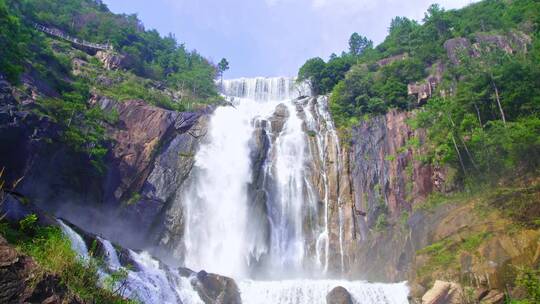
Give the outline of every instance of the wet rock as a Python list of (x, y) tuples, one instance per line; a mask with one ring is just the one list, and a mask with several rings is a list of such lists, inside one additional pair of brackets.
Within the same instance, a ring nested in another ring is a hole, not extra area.
[(196, 276), (196, 279), (191, 281), (193, 286), (205, 304), (240, 304), (241, 302), (240, 293), (237, 284), (233, 279), (215, 274), (210, 274), (204, 271), (200, 271)]
[(108, 186), (108, 192), (112, 194), (116, 200), (128, 200), (134, 192), (137, 192), (142, 186), (151, 169), (151, 165), (154, 154), (167, 133), (174, 129), (175, 120), (178, 118), (178, 113), (149, 105), (142, 101), (134, 100), (118, 103), (116, 109), (119, 114), (119, 121), (116, 127), (110, 130), (111, 136), (115, 142), (112, 151), (114, 159), (112, 169), (109, 173), (110, 184)]
[(464, 302), (462, 287), (456, 283), (441, 281), (437, 280), (432, 288), (427, 292), (426, 292), (422, 298), (422, 304), (460, 304)]
[(288, 109), (286, 105), (284, 104), (280, 104), (276, 107), (275, 111), (270, 119), (271, 129), (271, 131), (275, 138), (283, 129), (284, 125), (286, 122), (290, 114)]
[(207, 132), (209, 116), (204, 112), (196, 113), (181, 113), (174, 127), (173, 137), (164, 143), (153, 164), (152, 170), (145, 182), (141, 193), (144, 198), (141, 202), (135, 204), (130, 212), (137, 213), (136, 217), (141, 219), (143, 225), (151, 225), (151, 231), (152, 241), (173, 255), (184, 255), (181, 251), (184, 227), (183, 220), (183, 194), (188, 185), (193, 167), (195, 163), (195, 155), (200, 144), (205, 138)]
[(326, 303), (329, 304), (352, 304), (354, 303), (350, 294), (346, 288), (339, 286), (334, 288), (330, 291), (326, 297)]
[[(422, 145), (426, 137), (424, 130), (412, 130), (407, 123), (412, 114), (407, 112), (389, 111), (386, 115), (375, 117), (367, 121), (362, 122), (352, 130), (350, 153), (351, 182), (354, 189), (355, 231), (358, 247), (354, 252), (355, 258), (354, 273), (361, 273), (371, 280), (396, 281), (407, 279), (407, 274), (417, 250), (427, 245), (430, 231), (428, 227), (444, 216), (444, 209), (433, 215), (426, 216), (422, 213), (412, 214), (405, 225), (411, 229), (413, 233), (405, 233), (400, 229), (396, 229), (390, 233), (377, 233), (374, 228), (380, 216), (390, 223), (398, 221), (402, 213), (411, 211), (414, 205), (422, 201), (433, 191), (446, 191), (446, 170), (419, 162), (417, 157), (423, 154)], [(420, 144), (416, 147), (410, 144), (413, 139)]]

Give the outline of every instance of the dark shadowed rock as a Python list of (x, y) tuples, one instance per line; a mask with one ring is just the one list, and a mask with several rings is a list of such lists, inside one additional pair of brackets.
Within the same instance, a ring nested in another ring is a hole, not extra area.
[(192, 280), (192, 284), (205, 304), (240, 304), (241, 302), (240, 293), (237, 284), (233, 279), (215, 274), (210, 274), (204, 271), (200, 271), (196, 276), (196, 279)]
[(128, 200), (133, 192), (138, 191), (142, 186), (151, 169), (151, 164), (154, 154), (165, 135), (173, 129), (178, 113), (149, 105), (142, 101), (133, 100), (124, 102), (118, 104), (116, 108), (119, 114), (119, 118), (118, 127), (111, 130), (111, 136), (115, 142), (112, 151), (115, 166), (111, 173), (115, 176), (116, 183), (110, 183), (111, 191), (115, 199), (120, 200)]
[(346, 288), (339, 286), (334, 288), (330, 291), (326, 297), (326, 303), (329, 304), (352, 304), (354, 303), (350, 294)]
[(5, 239), (0, 236), (0, 303), (83, 303), (68, 295), (67, 290), (58, 277), (53, 275), (48, 274), (40, 275), (40, 271), (36, 263), (29, 257), (18, 253), (16, 249), (9, 245)]

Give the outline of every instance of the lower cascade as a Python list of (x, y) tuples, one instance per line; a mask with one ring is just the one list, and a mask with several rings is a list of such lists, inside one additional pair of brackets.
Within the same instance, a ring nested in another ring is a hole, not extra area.
[[(339, 285), (347, 290), (354, 303), (407, 303), (408, 289), (405, 283), (387, 284), (343, 280), (348, 274), (348, 266), (355, 246), (354, 231), (353, 193), (349, 183), (347, 160), (330, 116), (326, 97), (312, 98), (305, 86), (296, 84), (294, 79), (283, 78), (223, 80), (222, 90), (230, 105), (218, 107), (211, 116), (207, 132), (196, 154), (194, 168), (172, 207), (174, 213), (182, 217), (181, 239), (175, 240), (174, 258), (186, 268), (232, 277), (237, 283), (242, 304), (270, 303), (299, 304), (307, 303), (327, 303), (327, 294)], [(207, 303), (196, 290), (198, 274), (179, 271), (160, 262), (145, 252), (128, 251), (127, 258), (134, 267), (128, 270), (125, 286), (125, 296), (146, 303)], [(103, 270), (103, 277), (123, 267), (116, 248), (107, 240), (99, 239), (105, 252), (107, 268)], [(66, 224), (60, 225), (83, 260), (88, 258), (88, 250), (81, 237)]]

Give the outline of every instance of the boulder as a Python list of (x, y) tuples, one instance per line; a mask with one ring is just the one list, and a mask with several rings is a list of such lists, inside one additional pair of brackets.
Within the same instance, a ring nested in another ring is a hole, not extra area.
[(40, 275), (41, 271), (33, 259), (27, 256), (20, 254), (15, 248), (8, 244), (4, 238), (0, 235), (0, 303), (83, 303), (69, 295), (65, 287), (57, 276), (48, 274)]
[(125, 65), (125, 57), (117, 53), (109, 51), (98, 51), (95, 56), (96, 58), (102, 62), (105, 69), (110, 70), (116, 70), (124, 67)]
[(457, 38), (449, 39), (444, 44), (444, 48), (446, 49), (448, 57), (453, 64), (460, 64), (460, 57), (464, 51), (466, 54), (470, 54), (471, 44), (468, 39), (460, 37)]
[(270, 119), (271, 128), (271, 132), (274, 134), (274, 138), (282, 131), (285, 124), (290, 114), (288, 109), (286, 105), (284, 104), (280, 104), (276, 107), (275, 111)]
[(488, 292), (485, 296), (480, 299), (480, 304), (503, 304), (505, 301), (505, 297), (504, 293), (498, 290), (494, 289)]
[(346, 288), (339, 286), (334, 288), (330, 291), (326, 297), (326, 303), (329, 304), (352, 304), (354, 303), (350, 294)]
[(430, 290), (426, 292), (422, 298), (422, 304), (460, 304), (464, 302), (463, 291), (461, 286), (456, 283), (437, 280), (434, 285)]
[(205, 304), (240, 304), (241, 302), (240, 293), (237, 284), (233, 279), (215, 274), (210, 274), (205, 271), (201, 271), (196, 275), (196, 279), (192, 280), (192, 285), (199, 295)]

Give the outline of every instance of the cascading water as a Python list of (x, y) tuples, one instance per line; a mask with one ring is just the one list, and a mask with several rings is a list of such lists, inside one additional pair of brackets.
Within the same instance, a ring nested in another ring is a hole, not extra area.
[[(296, 86), (294, 79), (285, 78), (224, 80), (221, 90), (232, 105), (217, 108), (210, 121), (207, 135), (195, 157), (195, 165), (188, 189), (183, 196), (182, 203), (185, 221), (184, 240), (184, 264), (188, 267), (231, 276), (238, 280), (243, 303), (323, 303), (327, 292), (337, 285), (347, 286), (359, 303), (407, 303), (407, 287), (403, 284), (388, 285), (359, 282), (312, 280), (305, 278), (324, 278), (326, 273), (343, 273), (345, 266), (345, 243), (344, 204), (341, 199), (339, 176), (342, 169), (339, 141), (327, 108), (327, 98), (316, 99), (305, 97), (310, 95), (305, 86)], [(337, 237), (330, 238), (331, 204), (337, 205), (335, 216), (338, 222)], [(255, 167), (262, 158), (264, 162), (260, 168)], [(331, 257), (338, 261), (330, 264)], [(251, 192), (264, 193), (255, 196)], [(271, 281), (259, 281), (260, 277)]]
[[(129, 258), (133, 262), (134, 270), (126, 269), (127, 275), (125, 282), (118, 282), (118, 284), (123, 284), (123, 288), (118, 288), (122, 293), (123, 296), (148, 304), (174, 304), (178, 303), (189, 304), (203, 304), (196, 291), (193, 289), (189, 278), (181, 277), (178, 272), (169, 268), (153, 258), (146, 252), (139, 253), (129, 250)], [(98, 269), (102, 281), (106, 281), (111, 271), (118, 271), (122, 266), (116, 250), (110, 241), (97, 237), (103, 247), (107, 264), (107, 269)], [(89, 261), (90, 255), (86, 245), (82, 237), (69, 226), (60, 220), (58, 221), (63, 232), (69, 239), (72, 247), (83, 261)]]
[[(179, 256), (187, 267), (233, 277), (237, 281), (243, 304), (290, 304), (325, 303), (328, 292), (336, 286), (343, 286), (348, 290), (356, 303), (374, 304), (379, 303), (398, 304), (407, 303), (408, 288), (405, 283), (384, 284), (328, 279), (346, 271), (347, 249), (352, 241), (348, 239), (351, 213), (346, 185), (339, 179), (344, 167), (338, 137), (328, 110), (326, 97), (310, 98), (306, 86), (296, 86), (294, 79), (283, 78), (224, 80), (222, 90), (232, 105), (218, 107), (211, 117), (207, 132), (195, 156), (195, 164), (179, 200), (183, 214), (184, 231)], [(128, 271), (126, 295), (145, 303), (202, 303), (189, 278), (183, 277), (147, 254), (130, 251), (128, 255), (137, 268)], [(120, 262), (115, 249), (110, 242), (101, 239), (110, 272), (120, 269)], [(83, 240), (68, 226), (62, 224), (74, 247), (83, 258), (89, 256)]]

